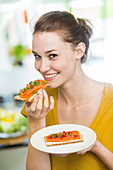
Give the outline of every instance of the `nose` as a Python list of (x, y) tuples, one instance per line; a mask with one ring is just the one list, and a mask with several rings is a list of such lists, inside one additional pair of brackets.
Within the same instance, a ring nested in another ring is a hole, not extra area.
[(40, 64), (40, 68), (39, 69), (41, 73), (43, 73), (47, 72), (50, 68), (50, 61), (49, 63), (48, 59), (42, 59)]

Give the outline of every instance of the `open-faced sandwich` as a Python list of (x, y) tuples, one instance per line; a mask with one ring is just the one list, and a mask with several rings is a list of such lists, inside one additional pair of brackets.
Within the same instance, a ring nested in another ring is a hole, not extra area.
[(78, 132), (80, 131), (75, 130), (77, 131), (74, 130), (73, 131), (69, 131), (65, 132), (65, 131), (53, 134), (51, 134), (47, 136), (44, 137), (44, 138), (46, 145), (46, 146), (50, 146), (61, 145), (68, 144), (72, 143), (83, 142), (83, 140), (82, 135)]
[(33, 81), (32, 81), (28, 84), (27, 84), (25, 88), (21, 89), (20, 90), (18, 94), (14, 97), (14, 100), (18, 100), (27, 102), (30, 101), (28, 102), (32, 101), (32, 100), (34, 97), (36, 95), (43, 89), (50, 84), (48, 83), (50, 82), (43, 80), (35, 80)]

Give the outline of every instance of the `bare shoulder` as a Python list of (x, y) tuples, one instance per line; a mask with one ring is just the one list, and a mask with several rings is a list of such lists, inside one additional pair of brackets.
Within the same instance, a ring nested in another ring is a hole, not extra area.
[(99, 95), (103, 95), (105, 87), (105, 83), (99, 82), (92, 80), (90, 82), (89, 89), (90, 93), (95, 96)]
[(103, 92), (105, 87), (105, 83), (100, 82), (96, 82), (96, 87), (97, 91), (102, 92)]
[(110, 83), (103, 83), (97, 82), (96, 86), (95, 87), (95, 91), (97, 91), (97, 93), (104, 93), (109, 96), (110, 95), (112, 95), (113, 97), (113, 85)]

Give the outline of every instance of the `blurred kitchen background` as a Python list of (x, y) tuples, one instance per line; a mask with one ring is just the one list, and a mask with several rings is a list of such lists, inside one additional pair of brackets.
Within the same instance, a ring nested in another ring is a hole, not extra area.
[[(112, 77), (113, 69), (113, 55), (112, 51), (113, 47), (112, 43), (113, 39), (113, 0), (61, 0), (0, 0), (0, 110), (0, 126), (4, 122), (7, 127), (9, 123), (12, 124), (15, 120), (16, 114), (20, 114), (20, 111), (23, 105), (23, 102), (15, 102), (13, 98), (20, 88), (23, 88), (26, 84), (26, 82), (43, 77), (34, 69), (34, 58), (31, 52), (32, 44), (32, 29), (36, 19), (38, 19), (40, 15), (46, 12), (56, 10), (64, 10), (72, 12), (76, 17), (80, 17), (90, 19), (93, 24), (94, 33), (92, 37), (90, 42), (90, 46), (88, 54), (88, 60), (82, 67), (86, 74), (93, 79), (103, 82), (113, 83), (113, 75)], [(20, 135), (10, 136), (12, 132), (3, 131), (3, 128), (0, 132), (0, 170), (25, 170), (25, 162), (27, 153), (27, 149), (28, 139), (27, 132)], [(15, 134), (19, 133), (14, 130)], [(9, 113), (11, 116), (7, 117)], [(4, 133), (7, 136), (3, 136)], [(9, 137), (7, 134), (10, 133)], [(11, 117), (11, 119), (8, 118)]]

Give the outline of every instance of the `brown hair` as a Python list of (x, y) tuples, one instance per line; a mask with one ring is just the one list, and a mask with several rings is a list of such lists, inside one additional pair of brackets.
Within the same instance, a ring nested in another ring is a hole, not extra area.
[(37, 32), (45, 32), (57, 31), (62, 36), (63, 40), (67, 42), (72, 43), (73, 47), (75, 47), (81, 42), (83, 42), (86, 46), (86, 48), (85, 53), (81, 59), (81, 63), (83, 63), (86, 61), (87, 57), (86, 58), (87, 54), (89, 45), (89, 40), (93, 32), (91, 27), (87, 24), (90, 23), (91, 25), (90, 21), (82, 18), (75, 18), (71, 13), (64, 11), (51, 11), (53, 12), (49, 12), (41, 16), (37, 22), (35, 24), (33, 34), (34, 34)]

